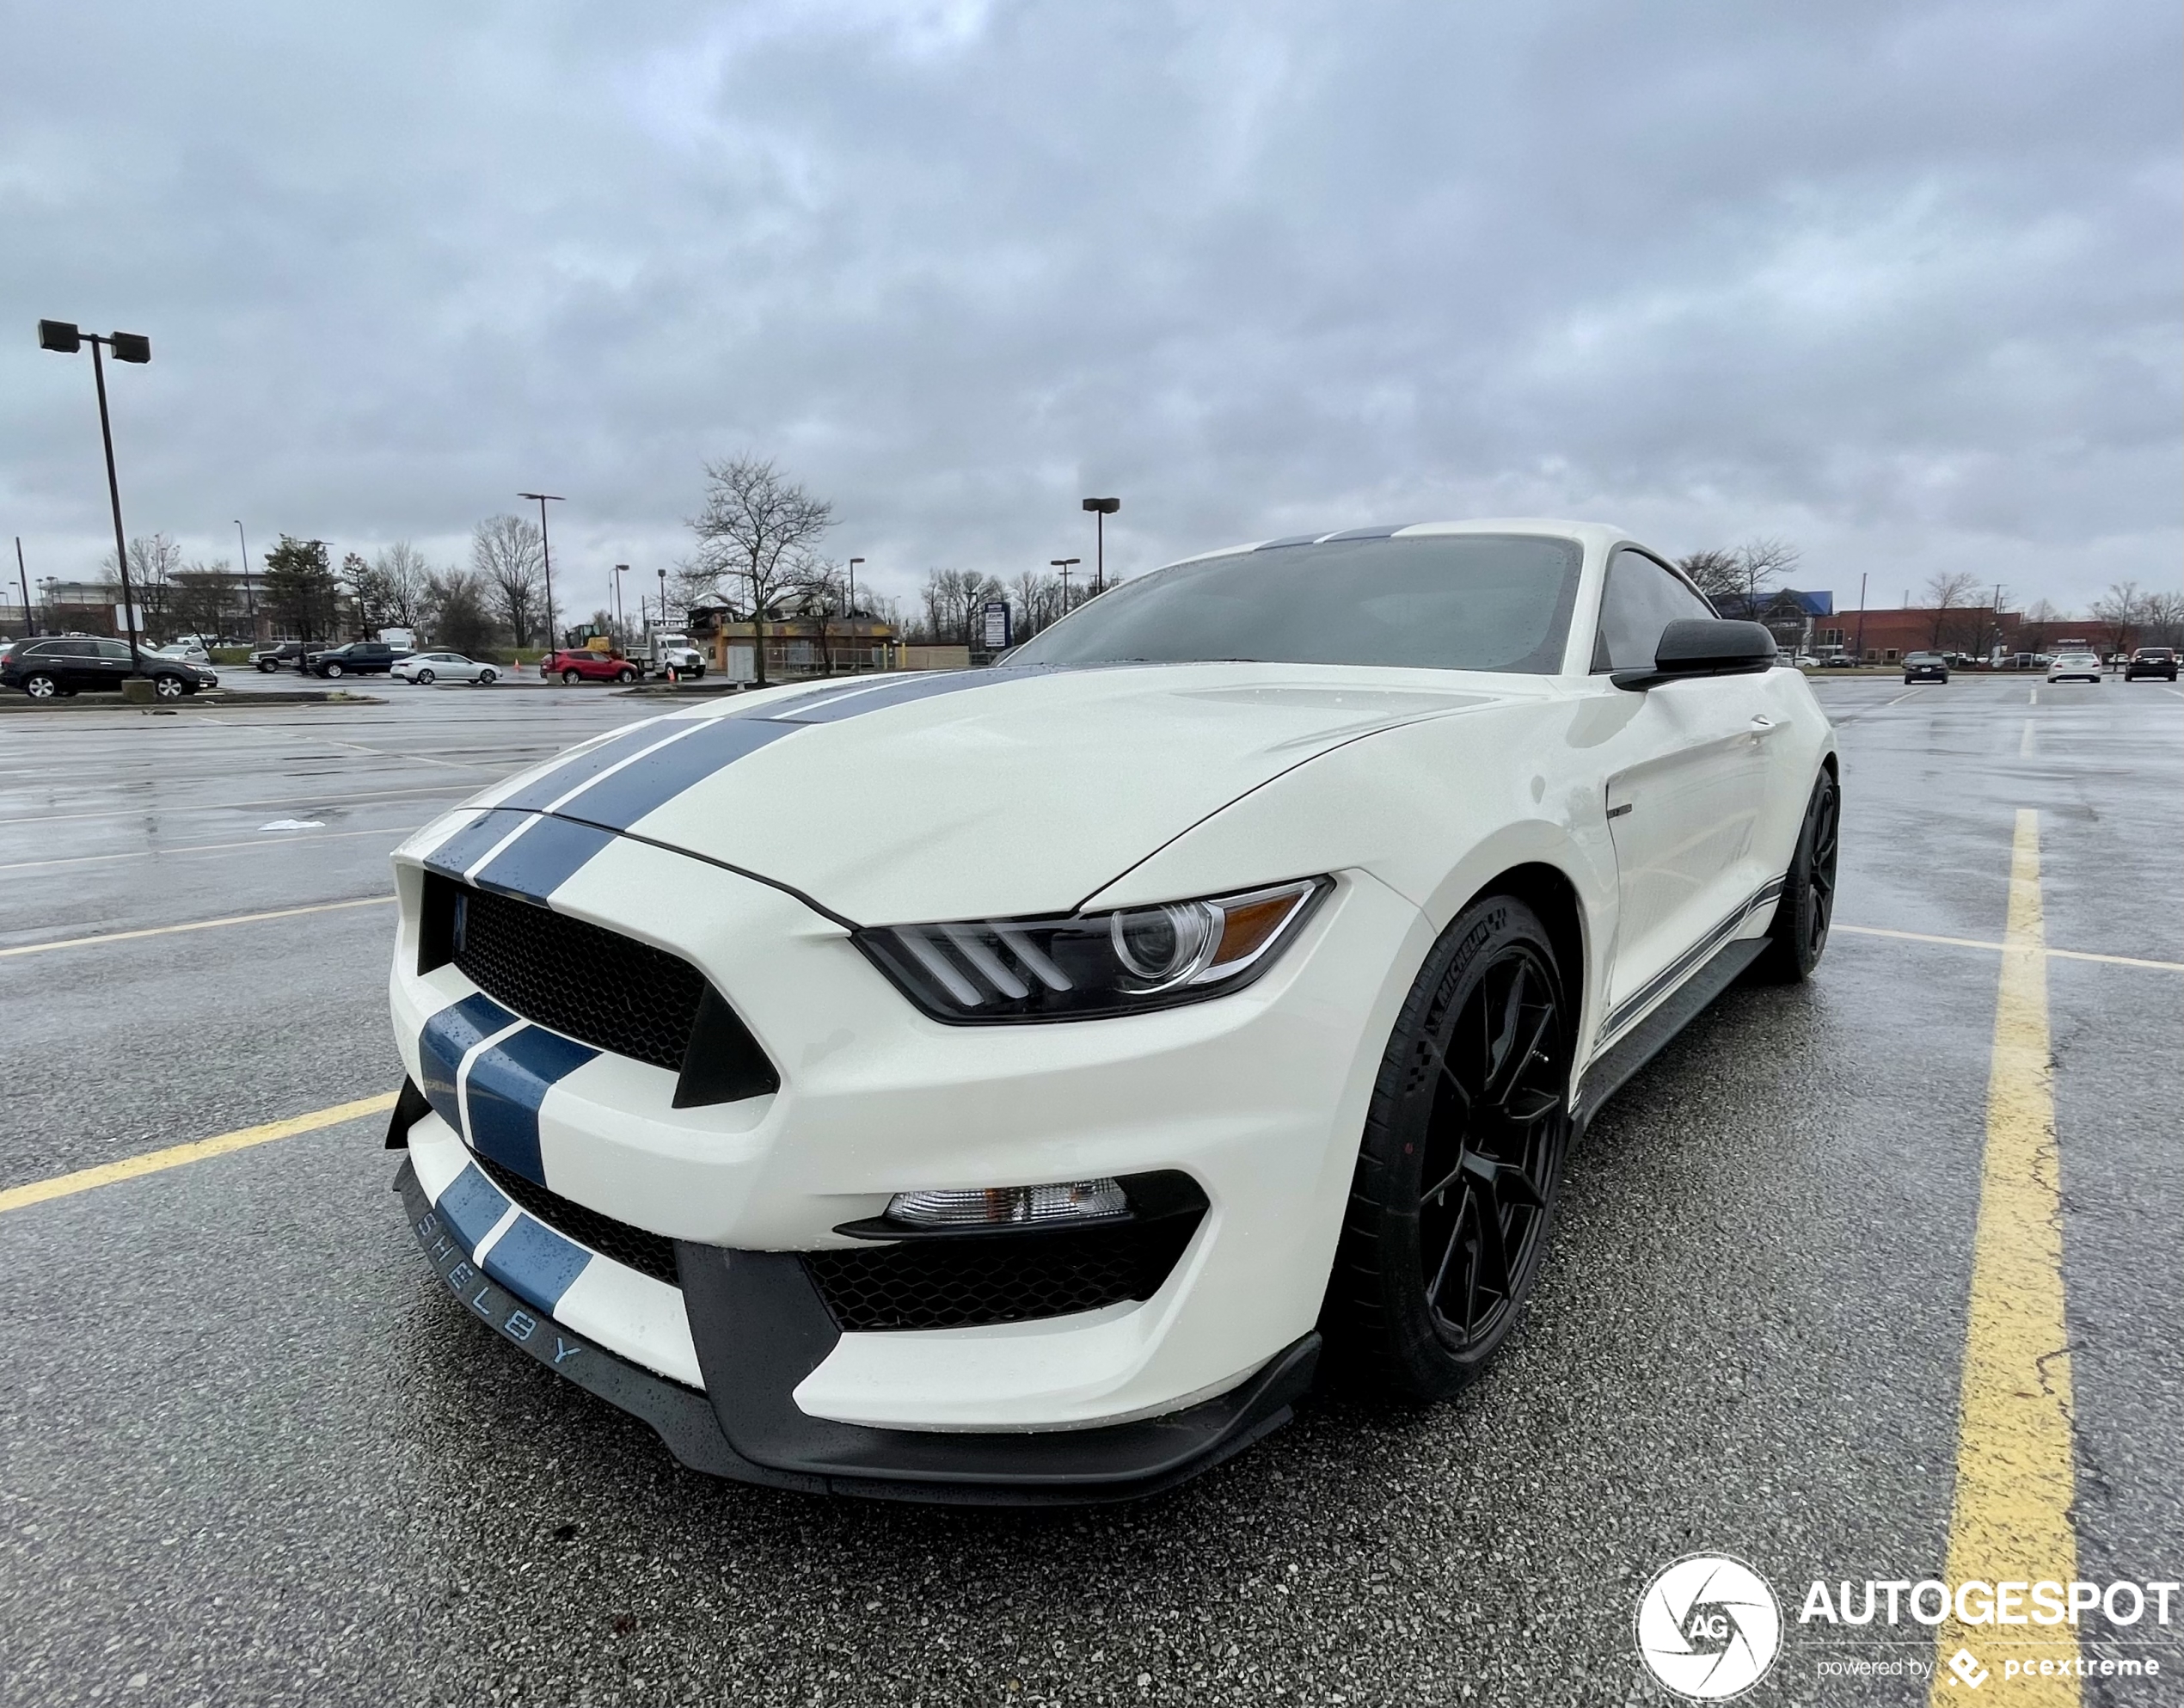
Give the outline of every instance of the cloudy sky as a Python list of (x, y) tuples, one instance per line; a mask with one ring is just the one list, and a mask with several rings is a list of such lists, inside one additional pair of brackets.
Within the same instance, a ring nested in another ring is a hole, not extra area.
[(291, 531), (361, 550), (407, 537), (444, 560), (522, 487), (555, 490), (556, 591), (588, 609), (618, 559), (648, 570), (684, 550), (705, 457), (764, 451), (837, 502), (831, 550), (902, 594), (936, 565), (1014, 573), (1091, 549), (1085, 494), (1120, 495), (1109, 560), (1126, 573), (1226, 542), (1323, 527), (1482, 514), (1561, 514), (1619, 522), (1672, 552), (1772, 532), (1803, 548), (1800, 584), (1890, 605), (1943, 568), (2079, 605), (2118, 578), (2175, 582), (2184, 544), (2181, 27), (2175, 0), (1450, 4), (1447, 1), (1080, 5), (1007, 0), (776, 0), (715, 6), (78, 4), (0, 0), (0, 534), (21, 533), (34, 575), (86, 574), (110, 541), (88, 363), (34, 348), (38, 316), (150, 334), (156, 361), (112, 376), (126, 522), (210, 558)]

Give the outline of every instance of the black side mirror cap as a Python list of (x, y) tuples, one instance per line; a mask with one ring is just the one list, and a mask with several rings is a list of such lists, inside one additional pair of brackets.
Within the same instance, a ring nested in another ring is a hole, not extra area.
[(1775, 666), (1778, 648), (1770, 632), (1763, 624), (1748, 621), (1695, 618), (1675, 620), (1666, 625), (1657, 646), (1653, 667), (1612, 673), (1610, 680), (1618, 689), (1641, 691), (1664, 682), (1690, 678), (1764, 673)]

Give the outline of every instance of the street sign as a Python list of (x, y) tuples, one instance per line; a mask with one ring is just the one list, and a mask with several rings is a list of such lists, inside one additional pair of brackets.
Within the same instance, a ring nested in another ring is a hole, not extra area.
[(1011, 644), (1011, 610), (1004, 600), (989, 600), (982, 605), (982, 631), (984, 649), (990, 652), (1005, 651)]

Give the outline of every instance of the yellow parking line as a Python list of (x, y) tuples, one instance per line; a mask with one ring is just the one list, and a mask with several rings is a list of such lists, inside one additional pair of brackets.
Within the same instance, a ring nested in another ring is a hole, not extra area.
[(137, 1156), (0, 1191), (0, 1213), (243, 1149), (275, 1141), (392, 1109), (396, 1095), (386, 1093)]
[[(1998, 952), (2012, 946), (2003, 943), (1841, 924), (1831, 925), (1832, 931)], [(2150, 969), (2184, 972), (2184, 962), (2126, 956), (2093, 952), (2042, 948), (2039, 952), (2048, 958), (2126, 966)]]
[[(1991, 1050), (1984, 1159), (1967, 1312), (1954, 1493), (1945, 1580), (2068, 1584), (2074, 1576), (2072, 1394), (2062, 1270), (2059, 1171), (2052, 1092), (2036, 811), (2019, 810), (2013, 843), (2007, 919)], [(1977, 1656), (1993, 1627), (1961, 1625), (1953, 1617), (1939, 1626), (1931, 1708), (1953, 1708), (1964, 1693), (1951, 1680), (1948, 1662), (1961, 1647)], [(2081, 1698), (2075, 1678), (2015, 1680), (2009, 1702), (2077, 1708)], [(2043, 1656), (2075, 1662), (2077, 1641), (2072, 1626), (2040, 1629)]]
[(353, 900), (296, 906), (150, 928), (144, 928), (0, 949), (0, 958), (28, 955), (392, 903), (396, 898), (390, 894)]

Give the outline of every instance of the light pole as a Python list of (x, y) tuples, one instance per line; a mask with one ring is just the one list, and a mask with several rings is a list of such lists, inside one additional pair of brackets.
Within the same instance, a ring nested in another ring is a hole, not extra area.
[[(617, 564), (613, 567), (612, 581), (617, 625), (626, 630), (626, 618), (624, 615), (623, 599), (623, 577), (629, 568), (629, 564)], [(627, 644), (626, 631), (623, 636), (623, 645)]]
[(150, 341), (144, 335), (117, 332), (107, 336), (81, 333), (77, 324), (42, 319), (37, 323), (40, 347), (60, 353), (74, 353), (87, 341), (91, 347), (117, 551), (117, 565), (124, 597), (124, 614), (132, 673), (140, 667), (136, 615), (126, 559), (126, 545), (122, 522), (101, 351), (102, 346), (112, 349), (116, 360), (146, 365), (150, 359)]
[(548, 531), (546, 504), (550, 501), (564, 501), (561, 495), (534, 492), (523, 492), (517, 495), (523, 499), (537, 501), (541, 514), (542, 552), (545, 587), (547, 648), (549, 654), (559, 648), (555, 638), (554, 604), (550, 564), (550, 544)]
[(1075, 556), (1050, 561), (1050, 566), (1059, 569), (1062, 587), (1062, 597), (1061, 613), (1065, 616), (1070, 610), (1069, 593), (1069, 584), (1071, 568), (1082, 561)]
[(1105, 515), (1119, 512), (1120, 500), (1117, 497), (1094, 498), (1089, 496), (1083, 501), (1083, 510), (1095, 514), (1095, 574), (1094, 596), (1097, 596), (1104, 589), (1104, 544), (1103, 533)]
[(35, 636), (36, 626), (30, 603), (28, 587), (21, 541), (18, 535), (15, 539), (15, 554), (18, 560), (19, 582), (23, 598), (25, 627), (28, 633)]
[(860, 556), (852, 556), (848, 561), (848, 582), (846, 607), (844, 614), (846, 618), (853, 619), (855, 615), (855, 572), (856, 568), (867, 560)]
[(667, 571), (662, 567), (656, 570), (659, 586), (659, 625), (664, 632), (670, 627), (666, 621), (667, 609), (666, 581)]
[(233, 521), (237, 529), (245, 587), (247, 612), (251, 621), (253, 641), (256, 641), (255, 603), (255, 596), (252, 587), (249, 556), (242, 523), (237, 519)]
[(1863, 622), (1866, 603), (1868, 575), (1870, 572), (1862, 572), (1859, 599), (1858, 617), (1856, 642), (1858, 665), (1862, 667), (1864, 660), (1863, 636), (1864, 633)]

